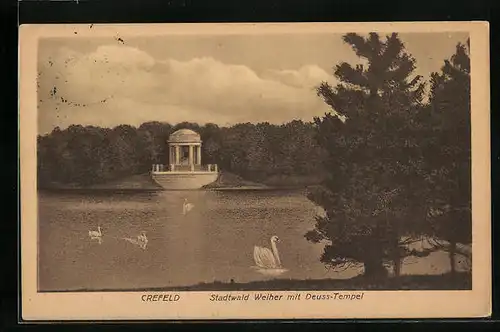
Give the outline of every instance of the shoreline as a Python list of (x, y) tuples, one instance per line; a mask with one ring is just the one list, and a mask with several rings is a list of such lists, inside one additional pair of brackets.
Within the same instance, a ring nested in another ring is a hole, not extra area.
[(131, 193), (163, 192), (186, 191), (186, 192), (201, 191), (224, 192), (239, 192), (237, 191), (245, 192), (256, 191), (261, 192), (284, 191), (291, 191), (306, 190), (308, 186), (298, 186), (296, 187), (284, 186), (282, 187), (268, 187), (264, 188), (256, 187), (230, 187), (216, 188), (184, 189), (174, 189), (152, 188), (114, 188), (110, 187), (102, 188), (70, 187), (41, 187), (36, 190), (39, 192), (50, 192), (57, 193), (55, 192), (68, 193), (94, 193), (98, 192)]
[(359, 276), (348, 279), (275, 279), (254, 281), (243, 283), (217, 281), (186, 286), (153, 287), (136, 289), (127, 288), (121, 289), (105, 289), (107, 288), (93, 289), (49, 290), (38, 290), (38, 292), (43, 293), (92, 292), (141, 292), (152, 291), (159, 292), (166, 291), (171, 292), (188, 291), (207, 292), (240, 291), (327, 291), (331, 290), (344, 291), (363, 290), (367, 291), (412, 290), (472, 290), (472, 274), (469, 272), (457, 272), (454, 280), (452, 275), (448, 273), (437, 275), (403, 275), (398, 278), (389, 277), (378, 281), (370, 280), (363, 276)]
[(263, 183), (246, 180), (235, 174), (225, 172), (221, 172), (219, 178), (213, 183), (197, 189), (163, 189), (160, 185), (156, 184), (149, 173), (145, 174), (134, 175), (123, 179), (101, 184), (97, 184), (85, 186), (74, 184), (58, 184), (46, 185), (38, 187), (38, 191), (65, 192), (99, 192), (97, 191), (108, 192), (112, 191), (119, 192), (145, 192), (168, 191), (268, 191), (291, 190), (299, 190), (317, 186), (317, 183), (305, 183), (290, 185), (290, 181), (282, 181), (283, 184), (274, 183), (269, 185)]

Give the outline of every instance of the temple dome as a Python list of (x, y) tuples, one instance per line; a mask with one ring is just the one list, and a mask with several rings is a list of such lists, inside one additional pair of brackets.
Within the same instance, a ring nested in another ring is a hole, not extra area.
[(180, 129), (171, 134), (168, 141), (170, 143), (201, 143), (201, 138), (199, 134), (192, 130), (188, 129)]

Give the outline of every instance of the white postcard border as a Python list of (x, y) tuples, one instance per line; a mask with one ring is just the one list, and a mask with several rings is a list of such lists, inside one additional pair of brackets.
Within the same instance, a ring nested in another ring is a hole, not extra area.
[[(20, 83), (19, 128), (20, 132), (21, 252), (22, 319), (27, 320), (134, 320), (237, 319), (266, 319), (375, 318), (430, 318), (453, 317), (483, 317), (491, 315), (491, 234), (490, 145), (489, 26), (487, 22), (425, 22), (385, 23), (279, 23), (155, 24), (143, 25), (135, 24), (21, 25), (20, 30)], [(45, 37), (147, 36), (170, 34), (221, 34), (308, 33), (329, 32), (334, 33), (357, 32), (373, 32), (445, 32), (462, 31), (470, 33), (471, 47), (472, 158), (473, 186), (472, 200), (473, 210), (473, 291), (346, 291), (339, 294), (364, 294), (361, 300), (340, 300), (336, 301), (306, 300), (306, 293), (319, 295), (326, 292), (316, 291), (296, 291), (230, 292), (234, 294), (250, 294), (249, 301), (217, 302), (210, 301), (210, 294), (225, 295), (229, 292), (170, 292), (181, 296), (178, 301), (144, 302), (140, 296), (144, 294), (165, 294), (165, 292), (109, 292), (37, 293), (37, 209), (36, 166), (37, 104), (36, 92), (38, 39)], [(301, 300), (261, 301), (252, 300), (255, 293), (267, 293), (287, 295), (301, 293)]]

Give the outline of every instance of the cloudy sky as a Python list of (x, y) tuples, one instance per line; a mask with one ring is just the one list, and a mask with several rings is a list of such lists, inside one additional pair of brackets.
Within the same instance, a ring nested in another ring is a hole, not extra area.
[[(340, 34), (322, 34), (312, 35), (256, 35), (172, 36), (137, 38), (58, 38), (40, 40), (38, 57), (39, 75), (39, 117), (39, 134), (49, 133), (56, 125), (63, 129), (72, 124), (92, 125), (112, 127), (122, 123), (137, 126), (146, 121), (163, 121), (173, 123), (188, 121), (201, 123), (211, 122), (226, 126), (239, 122), (262, 122), (281, 123), (296, 119), (309, 121), (315, 116), (324, 114), (328, 109), (315, 93), (314, 87), (325, 80), (335, 83), (332, 67), (340, 62), (359, 63), (358, 59), (348, 45), (343, 43)], [(431, 72), (439, 70), (445, 58), (449, 58), (454, 52), (457, 42), (466, 42), (467, 33), (420, 33), (400, 35), (407, 49), (417, 60), (417, 73), (427, 78)]]

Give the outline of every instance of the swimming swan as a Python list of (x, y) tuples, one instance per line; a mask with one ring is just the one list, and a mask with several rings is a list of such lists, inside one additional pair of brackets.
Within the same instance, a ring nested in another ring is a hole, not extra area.
[(280, 242), (280, 239), (275, 235), (271, 237), (271, 245), (272, 251), (269, 249), (264, 247), (254, 246), (254, 260), (256, 265), (255, 268), (261, 273), (267, 275), (273, 275), (271, 276), (282, 274), (288, 270), (282, 268), (278, 250), (275, 244)]
[(138, 234), (138, 239), (139, 245), (141, 248), (142, 249), (146, 249), (146, 248), (148, 241), (147, 237), (146, 236), (146, 232), (144, 231), (143, 230), (139, 236)]
[(149, 242), (146, 236), (146, 232), (144, 231), (142, 231), (140, 235), (137, 236), (137, 239), (129, 238), (122, 238), (125, 240), (133, 244), (138, 245), (141, 249), (145, 250), (147, 246), (148, 241)]
[(91, 240), (97, 239), (100, 245), (102, 242), (102, 233), (99, 225), (97, 231), (93, 231), (89, 230), (89, 236)]
[(192, 203), (188, 203), (188, 201), (186, 197), (183, 204), (183, 215), (185, 215), (194, 208), (194, 205)]

